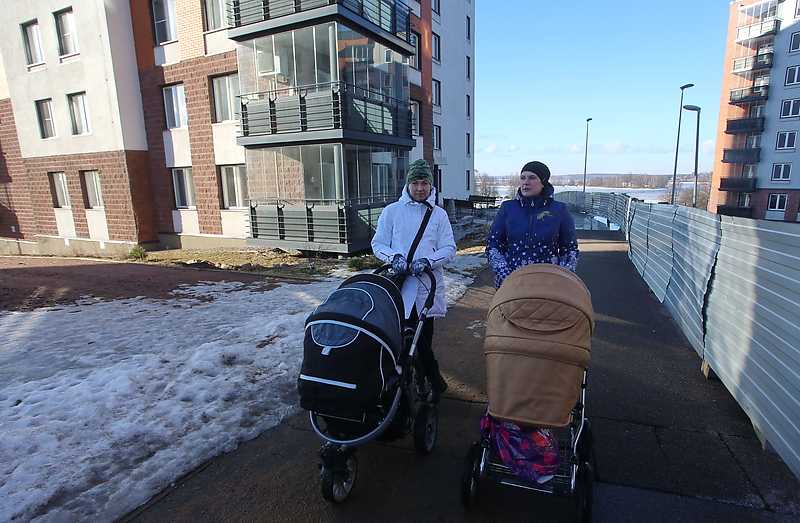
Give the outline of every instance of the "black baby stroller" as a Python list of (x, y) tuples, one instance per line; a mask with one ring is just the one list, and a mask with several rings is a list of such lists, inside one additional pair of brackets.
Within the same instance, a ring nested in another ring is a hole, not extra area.
[(415, 449), (426, 454), (431, 452), (437, 435), (438, 419), (430, 384), (418, 367), (416, 349), (422, 326), (434, 299), (436, 282), (431, 269), (425, 271), (430, 281), (429, 294), (422, 311), (413, 320), (405, 321), (403, 301), (397, 286), (381, 273), (387, 272), (392, 265), (385, 265), (371, 274), (360, 274), (347, 279), (306, 319), (303, 362), (298, 384), (302, 407), (309, 410), (312, 428), (325, 442), (319, 453), (323, 497), (334, 504), (343, 501), (352, 490), (357, 474), (356, 448), (371, 441), (390, 442), (413, 433)]
[(481, 439), (471, 445), (466, 456), (461, 489), (463, 503), (468, 506), (474, 504), (480, 483), (485, 481), (570, 497), (576, 502), (579, 522), (590, 521), (593, 495), (593, 445), (590, 425), (585, 413), (585, 390), (593, 321), (593, 309), (589, 292), (579, 277), (567, 269), (552, 264), (533, 264), (518, 269), (509, 275), (495, 295), (489, 309), (484, 347), (487, 362), (488, 410), (481, 422)]

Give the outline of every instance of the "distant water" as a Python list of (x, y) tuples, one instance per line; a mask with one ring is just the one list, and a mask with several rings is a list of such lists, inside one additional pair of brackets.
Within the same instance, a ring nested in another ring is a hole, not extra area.
[[(609, 193), (624, 194), (644, 201), (647, 203), (658, 203), (663, 195), (667, 192), (667, 189), (636, 189), (616, 188), (594, 187), (586, 186), (586, 193)], [(554, 186), (555, 193), (575, 191), (580, 192), (583, 190), (583, 186)]]

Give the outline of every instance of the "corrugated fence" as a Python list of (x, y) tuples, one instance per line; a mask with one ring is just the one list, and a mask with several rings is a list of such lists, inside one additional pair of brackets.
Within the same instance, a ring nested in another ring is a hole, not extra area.
[(702, 360), (708, 364), (747, 413), (756, 429), (796, 475), (800, 478), (800, 223), (777, 222), (728, 217), (688, 207), (645, 203), (621, 194), (566, 192), (557, 197), (576, 209), (605, 219), (619, 226), (628, 241), (630, 259), (659, 300), (665, 304)]

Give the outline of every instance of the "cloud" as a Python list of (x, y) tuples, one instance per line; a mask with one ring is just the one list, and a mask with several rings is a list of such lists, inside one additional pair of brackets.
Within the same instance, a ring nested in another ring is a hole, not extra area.
[(630, 154), (632, 151), (630, 147), (626, 145), (621, 142), (616, 142), (612, 144), (603, 144), (602, 149), (605, 153), (612, 154)]
[(513, 144), (508, 147), (508, 149), (509, 151), (514, 152), (518, 151), (520, 147), (515, 144)]
[(485, 148), (484, 151), (489, 154), (491, 154), (497, 151), (497, 145), (495, 144), (491, 144)]
[(583, 147), (580, 146), (576, 144), (574, 144), (569, 148), (569, 152), (572, 153), (578, 153), (583, 152)]
[(715, 140), (708, 140), (700, 144), (700, 153), (708, 155), (715, 155), (715, 149), (716, 145)]

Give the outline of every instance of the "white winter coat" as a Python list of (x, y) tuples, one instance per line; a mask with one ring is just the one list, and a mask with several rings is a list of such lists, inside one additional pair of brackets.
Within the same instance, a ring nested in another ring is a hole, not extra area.
[[(376, 232), (371, 244), (375, 256), (389, 264), (397, 253), (407, 258), (408, 252), (419, 229), (427, 208), (423, 203), (414, 201), (405, 187), (399, 201), (386, 206), (379, 218)], [(446, 305), (443, 266), (454, 259), (456, 248), (453, 233), (446, 211), (435, 205), (435, 188), (431, 187), (431, 195), (427, 200), (433, 207), (433, 213), (412, 259), (428, 258), (436, 280), (436, 291), (433, 305), (428, 313), (428, 317), (444, 317), (446, 310)], [(405, 314), (408, 319), (415, 302), (420, 312), (428, 295), (428, 276), (424, 275), (419, 278), (409, 275), (405, 280), (401, 290), (405, 307)]]

